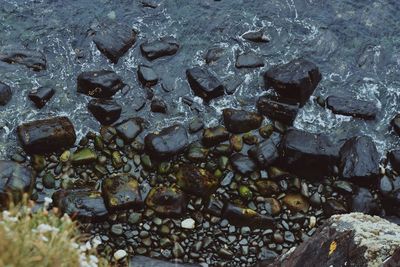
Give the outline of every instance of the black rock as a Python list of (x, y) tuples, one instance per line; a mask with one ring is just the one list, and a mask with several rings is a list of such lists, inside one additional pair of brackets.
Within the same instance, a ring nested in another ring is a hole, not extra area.
[(142, 121), (144, 121), (140, 118), (131, 118), (122, 122), (116, 126), (116, 129), (117, 133), (125, 142), (130, 143), (142, 132)]
[(207, 206), (205, 207), (205, 211), (210, 214), (219, 217), (221, 217), (224, 205), (224, 203), (223, 202), (219, 200), (214, 198), (215, 197), (210, 197), (209, 201), (207, 202)]
[(265, 36), (263, 31), (250, 31), (252, 32), (248, 32), (242, 35), (242, 38), (253, 42), (265, 43), (269, 42), (269, 39)]
[(142, 0), (140, 1), (143, 7), (153, 8), (153, 9), (158, 7), (159, 6), (159, 2), (156, 0)]
[(53, 96), (55, 94), (55, 90), (53, 88), (49, 87), (40, 87), (30, 92), (28, 96), (31, 101), (35, 104), (37, 108), (41, 109)]
[(238, 110), (230, 108), (223, 109), (223, 114), (224, 124), (227, 130), (233, 133), (244, 133), (260, 127), (263, 120), (263, 117), (256, 113), (242, 110)]
[(230, 161), (233, 168), (236, 171), (243, 175), (248, 175), (255, 171), (257, 168), (257, 167), (253, 160), (252, 160), (247, 156), (244, 155), (240, 153), (236, 153), (230, 157)]
[(120, 76), (118, 76), (115, 72), (107, 70), (103, 70), (99, 71), (93, 71), (83, 72), (78, 76), (77, 81), (77, 92), (85, 94), (92, 97), (99, 98), (110, 98), (121, 89), (125, 86)]
[(263, 96), (258, 99), (257, 104), (257, 108), (259, 113), (269, 118), (269, 119), (278, 121), (291, 126), (295, 119), (299, 110), (299, 104), (296, 102), (278, 97), (272, 96)]
[(143, 55), (150, 60), (153, 60), (161, 57), (173, 55), (178, 51), (179, 47), (179, 45), (175, 39), (171, 38), (162, 38), (159, 40), (143, 43), (140, 47)]
[(389, 158), (392, 168), (398, 173), (400, 173), (400, 150), (394, 150), (389, 153)]
[(137, 74), (138, 72), (138, 78), (140, 82), (141, 82), (143, 86), (150, 87), (156, 85), (158, 81), (158, 76), (152, 68), (148, 66), (142, 65), (140, 65), (139, 64)]
[(171, 217), (176, 217), (182, 215), (186, 208), (187, 203), (187, 199), (185, 195), (182, 190), (177, 187), (172, 186), (172, 187), (159, 186), (152, 188), (147, 197), (145, 202), (148, 208), (152, 209), (161, 216)]
[(267, 140), (262, 142), (251, 148), (248, 152), (249, 156), (256, 162), (260, 168), (266, 169), (272, 165), (279, 158), (279, 154), (276, 142), (271, 138)]
[(280, 96), (299, 102), (302, 107), (313, 93), (322, 77), (317, 66), (313, 63), (303, 59), (295, 59), (286, 64), (276, 66), (267, 71), (264, 75), (264, 78), (266, 87), (273, 87)]
[(116, 101), (107, 99), (92, 99), (88, 104), (88, 108), (89, 110), (98, 121), (103, 125), (109, 125), (113, 123), (119, 119), (122, 109), (121, 105), (119, 105)]
[(105, 204), (100, 192), (96, 191), (92, 191), (84, 189), (80, 189), (71, 191), (59, 190), (53, 194), (53, 201), (56, 206), (60, 208), (61, 212), (68, 214), (71, 218), (75, 218), (83, 222), (96, 222), (104, 220), (107, 218), (108, 214)]
[(400, 136), (400, 114), (398, 114), (391, 120), (391, 124), (393, 128), (397, 134), (398, 135)]
[(129, 259), (129, 267), (145, 267), (143, 266), (150, 267), (200, 267), (203, 265), (196, 264), (180, 263), (165, 261), (148, 257), (142, 256), (134, 256)]
[(195, 133), (201, 130), (202, 128), (203, 130), (204, 125), (203, 121), (197, 117), (195, 118), (190, 122), (189, 127), (189, 132), (191, 133)]
[(242, 54), (237, 56), (235, 66), (238, 68), (255, 68), (262, 67), (264, 66), (264, 62), (262, 58), (252, 53), (244, 53)]
[(3, 106), (4, 106), (11, 100), (12, 96), (12, 92), (10, 87), (4, 83), (0, 82), (0, 105)]
[(252, 228), (269, 229), (274, 227), (274, 219), (267, 215), (262, 215), (251, 209), (239, 207), (229, 203), (224, 206), (223, 213), (222, 217), (228, 220), (232, 224), (240, 227), (247, 226)]
[(365, 136), (356, 136), (346, 141), (343, 145), (340, 150), (339, 157), (340, 157), (339, 164), (339, 168), (340, 174), (343, 179), (349, 179), (356, 183), (361, 184), (367, 184), (376, 179), (380, 172), (379, 167), (379, 163), (380, 157), (372, 138)]
[(163, 100), (159, 99), (153, 99), (151, 103), (151, 111), (157, 113), (166, 113), (167, 111), (167, 105)]
[(206, 101), (210, 101), (212, 99), (224, 95), (224, 87), (220, 81), (209, 71), (200, 67), (195, 67), (186, 71), (186, 75), (190, 86), (194, 93), (198, 96), (202, 98)]
[(23, 199), (23, 193), (27, 193), (29, 198), (32, 191), (33, 186), (35, 182), (35, 176), (33, 172), (28, 168), (17, 163), (12, 161), (0, 160), (0, 208), (7, 208), (11, 201), (15, 204)]
[(367, 101), (359, 100), (347, 97), (329, 96), (326, 100), (327, 107), (334, 113), (344, 115), (356, 117), (366, 119), (375, 119), (377, 112), (378, 114), (378, 109), (376, 105), (371, 101)]
[(286, 169), (305, 178), (317, 178), (326, 175), (332, 174), (335, 165), (338, 159), (338, 149), (329, 139), (325, 134), (315, 134), (296, 129), (289, 129), (283, 137), (279, 147), (280, 153), (280, 164)]
[(116, 63), (118, 62), (119, 58), (123, 56), (133, 45), (135, 43), (137, 34), (136, 31), (125, 25), (114, 25), (103, 28), (103, 29), (95, 34), (93, 40), (100, 52), (104, 54), (111, 62)]
[(348, 213), (348, 211), (344, 204), (341, 202), (337, 200), (333, 199), (328, 199), (323, 205), (323, 209), (325, 216), (329, 217), (335, 214), (343, 214)]
[(378, 204), (369, 190), (365, 188), (359, 188), (353, 196), (352, 202), (352, 206), (351, 208), (352, 212), (361, 212), (366, 214), (375, 215), (379, 215), (380, 213), (380, 209)]
[(34, 154), (40, 154), (52, 152), (71, 147), (76, 142), (76, 136), (74, 127), (70, 120), (66, 117), (55, 117), (49, 119), (33, 121), (22, 124), (17, 129), (19, 139), (25, 151)]
[(202, 143), (206, 146), (214, 146), (229, 139), (229, 133), (226, 129), (225, 127), (219, 126), (215, 126), (217, 127), (208, 128), (204, 129), (202, 137)]
[(154, 158), (167, 159), (180, 153), (184, 151), (187, 147), (189, 143), (186, 129), (181, 125), (175, 125), (163, 129), (157, 133), (152, 133), (148, 134), (145, 138), (145, 149), (148, 154)]
[(47, 65), (46, 59), (43, 53), (38, 51), (21, 49), (5, 49), (7, 50), (0, 51), (0, 61), (2, 61), (11, 64), (18, 64), (23, 65), (33, 70), (34, 71), (41, 71), (46, 69), (46, 63)]
[(390, 194), (393, 191), (394, 187), (392, 182), (390, 178), (386, 176), (384, 176), (380, 179), (379, 184), (379, 191), (382, 195), (386, 196)]
[(216, 189), (218, 187), (219, 181), (214, 175), (205, 169), (198, 167), (194, 165), (184, 164), (180, 166), (176, 176), (178, 186), (185, 192), (191, 195), (200, 196), (198, 197), (208, 198)]

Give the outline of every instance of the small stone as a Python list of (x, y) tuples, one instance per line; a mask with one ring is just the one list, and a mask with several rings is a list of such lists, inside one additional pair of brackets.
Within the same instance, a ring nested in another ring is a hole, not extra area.
[(119, 249), (121, 250), (117, 250), (114, 254), (114, 259), (117, 260), (117, 261), (122, 259), (126, 257), (127, 256), (127, 252), (125, 250)]
[(185, 229), (194, 229), (195, 227), (195, 221), (191, 218), (190, 218), (183, 220), (181, 223), (181, 227)]
[(172, 252), (175, 258), (181, 258), (184, 254), (184, 250), (180, 244), (176, 242), (175, 242)]
[(111, 231), (112, 233), (116, 235), (122, 235), (123, 233), (123, 228), (122, 224), (114, 224), (113, 226), (112, 224)]
[(142, 215), (143, 214), (134, 212), (130, 214), (128, 218), (128, 223), (133, 224), (135, 224), (139, 222), (142, 218)]

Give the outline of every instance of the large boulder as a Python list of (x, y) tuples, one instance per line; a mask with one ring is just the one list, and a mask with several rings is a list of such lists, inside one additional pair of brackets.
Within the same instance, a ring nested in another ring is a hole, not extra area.
[(46, 69), (46, 64), (47, 64), (45, 56), (42, 52), (38, 51), (24, 49), (16, 48), (8, 48), (0, 51), (0, 61), (2, 61), (11, 64), (18, 64), (23, 65), (35, 71), (41, 71)]
[(343, 115), (351, 116), (366, 119), (375, 119), (377, 112), (378, 114), (378, 109), (374, 102), (355, 99), (347, 97), (333, 96), (329, 96), (326, 100), (326, 105), (333, 113)]
[(148, 134), (145, 138), (145, 149), (148, 154), (154, 158), (167, 159), (178, 154), (182, 152), (186, 149), (189, 144), (187, 132), (185, 128), (181, 125), (175, 125), (163, 129), (159, 132), (153, 133)]
[(161, 57), (174, 55), (178, 50), (179, 46), (178, 42), (174, 39), (170, 37), (165, 37), (158, 40), (143, 43), (140, 46), (142, 53), (147, 59), (152, 60), (156, 59)]
[(393, 265), (384, 265), (384, 262), (393, 262), (393, 257), (399, 258), (397, 250), (400, 246), (400, 226), (396, 225), (376, 216), (371, 216), (360, 213), (350, 213), (352, 214), (334, 215), (323, 224), (312, 237), (287, 253), (282, 255), (272, 262), (269, 261), (258, 263), (257, 267), (284, 267), (317, 266), (321, 267), (340, 266), (350, 266), (354, 267), (363, 266), (399, 266), (398, 261)]
[(76, 142), (76, 136), (74, 127), (70, 120), (66, 117), (55, 117), (48, 119), (28, 122), (18, 126), (17, 130), (19, 139), (25, 151), (32, 154), (39, 154), (48, 153), (71, 147)]
[(380, 171), (379, 167), (379, 163), (380, 157), (376, 147), (371, 137), (365, 136), (355, 136), (346, 141), (343, 145), (340, 150), (339, 157), (339, 166), (340, 176), (344, 179), (352, 180), (354, 182), (363, 185), (368, 184), (373, 181), (379, 176)]
[(313, 63), (304, 59), (296, 59), (285, 64), (276, 66), (268, 70), (264, 75), (264, 79), (266, 87), (273, 87), (276, 92), (281, 96), (285, 98), (291, 99), (297, 102), (302, 106), (307, 102), (309, 98), (313, 93), (318, 84), (322, 78), (322, 77), (317, 66)]
[(186, 75), (190, 86), (194, 93), (198, 96), (202, 98), (206, 101), (210, 101), (212, 99), (224, 95), (224, 87), (220, 81), (208, 70), (200, 67), (194, 67), (186, 71)]
[(278, 97), (267, 95), (268, 96), (263, 96), (258, 99), (257, 104), (257, 108), (259, 113), (267, 117), (272, 120), (276, 120), (288, 125), (292, 125), (296, 117), (299, 110), (299, 104), (291, 100), (285, 99)]
[(12, 97), (12, 93), (11, 89), (7, 84), (0, 82), (0, 106), (4, 106), (10, 101)]
[(229, 108), (223, 110), (223, 114), (224, 124), (227, 130), (233, 133), (244, 133), (260, 127), (263, 120), (262, 116), (256, 113), (243, 110), (240, 110)]
[(305, 178), (314, 178), (331, 174), (338, 159), (338, 149), (325, 134), (315, 134), (296, 129), (289, 129), (283, 137), (279, 147), (280, 153), (280, 164), (286, 169)]
[(15, 203), (21, 200), (24, 193), (27, 193), (29, 197), (32, 190), (35, 180), (35, 175), (30, 169), (12, 161), (0, 160), (0, 208), (6, 208), (10, 200)]
[(119, 90), (125, 86), (125, 85), (122, 81), (121, 77), (117, 75), (114, 71), (106, 70), (102, 70), (100, 71), (91, 71), (83, 72), (78, 76), (77, 81), (77, 92), (85, 94), (92, 97), (99, 98), (109, 98), (116, 94)]

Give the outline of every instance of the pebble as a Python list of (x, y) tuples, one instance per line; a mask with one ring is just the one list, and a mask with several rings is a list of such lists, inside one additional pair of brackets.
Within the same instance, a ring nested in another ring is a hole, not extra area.
[(127, 252), (125, 250), (119, 249), (121, 250), (117, 250), (114, 254), (115, 261), (116, 259), (117, 261), (122, 259), (126, 257), (127, 256)]
[(191, 218), (190, 218), (183, 220), (181, 223), (181, 227), (185, 229), (194, 229), (195, 227), (195, 221)]
[(114, 224), (113, 226), (112, 224), (111, 231), (112, 233), (116, 235), (122, 235), (123, 231), (123, 227), (122, 224)]

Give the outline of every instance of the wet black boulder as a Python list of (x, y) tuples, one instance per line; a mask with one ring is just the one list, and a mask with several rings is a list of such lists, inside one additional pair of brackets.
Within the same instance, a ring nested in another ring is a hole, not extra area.
[(154, 158), (167, 159), (180, 153), (184, 151), (187, 147), (189, 143), (186, 129), (181, 125), (175, 125), (163, 129), (159, 132), (153, 133), (148, 134), (145, 138), (145, 149), (148, 154)]
[(108, 211), (103, 198), (100, 191), (93, 191), (86, 189), (77, 189), (68, 191), (64, 190), (59, 190), (53, 194), (53, 203), (60, 209), (62, 213), (68, 214), (71, 218), (79, 220), (83, 222), (97, 222), (102, 221), (106, 219), (108, 215)]
[(389, 153), (389, 159), (392, 167), (396, 172), (400, 173), (400, 150), (394, 150)]
[(247, 156), (240, 153), (234, 153), (230, 158), (230, 162), (234, 170), (243, 175), (248, 175), (255, 171), (257, 168), (257, 166), (254, 161)]
[(355, 136), (346, 141), (343, 145), (340, 150), (339, 157), (339, 169), (340, 175), (343, 179), (347, 179), (351, 180), (356, 183), (361, 184), (367, 184), (374, 180), (378, 177), (380, 172), (379, 167), (379, 163), (380, 157), (376, 147), (371, 137), (365, 136)]
[(119, 58), (123, 56), (133, 45), (135, 43), (137, 34), (136, 31), (125, 25), (115, 24), (117, 25), (108, 26), (104, 27), (101, 31), (96, 32), (93, 41), (96, 45), (100, 52), (104, 54), (111, 62), (116, 63), (118, 62)]
[(375, 119), (377, 112), (378, 114), (378, 109), (376, 105), (371, 101), (359, 100), (347, 97), (333, 96), (329, 96), (326, 100), (326, 104), (328, 109), (332, 110), (333, 113), (343, 115), (366, 119)]
[(11, 64), (18, 64), (23, 65), (35, 71), (41, 71), (46, 69), (46, 64), (47, 64), (45, 55), (39, 51), (23, 49), (15, 48), (3, 49), (5, 50), (0, 51), (0, 61), (2, 61)]
[(139, 118), (130, 118), (120, 123), (115, 127), (118, 135), (126, 142), (129, 143), (133, 141), (142, 131), (143, 129), (142, 127), (143, 119)]
[(0, 82), (0, 106), (4, 106), (8, 104), (12, 97), (12, 93), (11, 89), (7, 84)]
[(198, 96), (202, 98), (206, 101), (210, 101), (212, 99), (224, 95), (224, 87), (220, 81), (208, 70), (200, 67), (194, 67), (186, 71), (186, 75), (190, 86), (194, 93)]
[(292, 125), (298, 113), (299, 109), (299, 104), (292, 100), (286, 99), (279, 97), (269, 95), (265, 96), (262, 96), (258, 99), (257, 104), (257, 108), (259, 113), (269, 118), (269, 119), (278, 121), (283, 123), (287, 125)]
[(32, 154), (40, 154), (53, 152), (73, 146), (76, 140), (76, 136), (74, 127), (70, 120), (66, 117), (55, 117), (49, 119), (33, 121), (21, 124), (17, 129), (19, 139), (25, 151)]
[(100, 71), (91, 71), (83, 72), (78, 76), (77, 81), (77, 92), (85, 94), (92, 97), (99, 98), (110, 98), (125, 86), (120, 76), (117, 75), (114, 71), (106, 70), (102, 70)]
[(103, 125), (109, 125), (113, 123), (119, 119), (122, 109), (121, 105), (119, 105), (116, 101), (107, 99), (92, 99), (88, 104), (88, 109), (99, 122)]
[(224, 207), (222, 217), (228, 220), (230, 224), (235, 225), (240, 227), (245, 226), (252, 228), (269, 229), (274, 227), (274, 219), (268, 215), (264, 215), (260, 214), (253, 210), (248, 208), (244, 208), (228, 203)]
[(263, 120), (262, 116), (256, 113), (243, 110), (239, 110), (230, 108), (223, 109), (223, 114), (224, 124), (226, 128), (229, 132), (236, 133), (244, 133), (256, 129), (260, 127)]
[(264, 79), (266, 87), (272, 87), (280, 96), (299, 102), (301, 107), (307, 102), (309, 98), (313, 93), (319, 82), (323, 78), (317, 66), (313, 63), (304, 59), (295, 59), (288, 63), (276, 66), (268, 70), (264, 75)]
[(141, 82), (143, 86), (150, 87), (156, 85), (158, 81), (158, 76), (154, 70), (151, 67), (143, 65), (140, 65), (139, 64), (137, 74), (138, 72), (138, 78), (140, 82)]
[(258, 144), (251, 148), (248, 152), (249, 156), (257, 163), (260, 168), (266, 169), (270, 166), (275, 163), (275, 162), (279, 157), (279, 152), (277, 146), (277, 142), (272, 138), (270, 138)]
[(157, 98), (154, 98), (151, 103), (151, 107), (150, 107), (152, 112), (159, 113), (167, 113), (167, 106), (166, 102), (161, 99)]
[(334, 145), (326, 135), (322, 134), (315, 134), (292, 128), (288, 130), (284, 135), (279, 147), (280, 155), (279, 164), (283, 166), (286, 169), (305, 178), (317, 178), (322, 176), (331, 174), (335, 165), (336, 165), (338, 158), (338, 147)]
[(269, 39), (265, 36), (264, 31), (260, 30), (261, 31), (253, 31), (247, 32), (242, 35), (242, 38), (249, 41), (260, 43), (265, 43), (269, 42)]
[(255, 68), (262, 67), (264, 66), (264, 62), (262, 58), (259, 56), (253, 53), (249, 53), (251, 52), (247, 53), (244, 53), (237, 56), (235, 66), (238, 68)]
[(11, 161), (4, 160), (0, 160), (0, 208), (6, 208), (8, 204), (12, 201), (16, 203), (21, 200), (24, 193), (27, 193), (30, 197), (35, 180), (35, 175), (30, 169), (15, 162)]
[(174, 55), (178, 50), (179, 46), (178, 42), (174, 39), (170, 37), (165, 37), (158, 40), (147, 42), (144, 43), (140, 45), (141, 51), (142, 53), (147, 59), (152, 60), (162, 57)]
[(366, 214), (375, 215), (379, 215), (381, 210), (376, 200), (368, 189), (361, 187), (359, 188), (358, 188), (353, 196), (351, 207), (351, 211), (354, 212), (361, 212)]
[(229, 133), (225, 127), (221, 126), (215, 126), (217, 127), (208, 128), (204, 129), (203, 132), (202, 139), (202, 143), (206, 146), (214, 146), (229, 139)]
[(391, 121), (391, 125), (397, 134), (398, 135), (400, 136), (400, 114), (397, 114)]
[(29, 99), (34, 103), (36, 107), (40, 109), (45, 106), (46, 103), (54, 96), (55, 92), (55, 91), (52, 87), (44, 86), (45, 87), (40, 87), (31, 91), (28, 95)]

